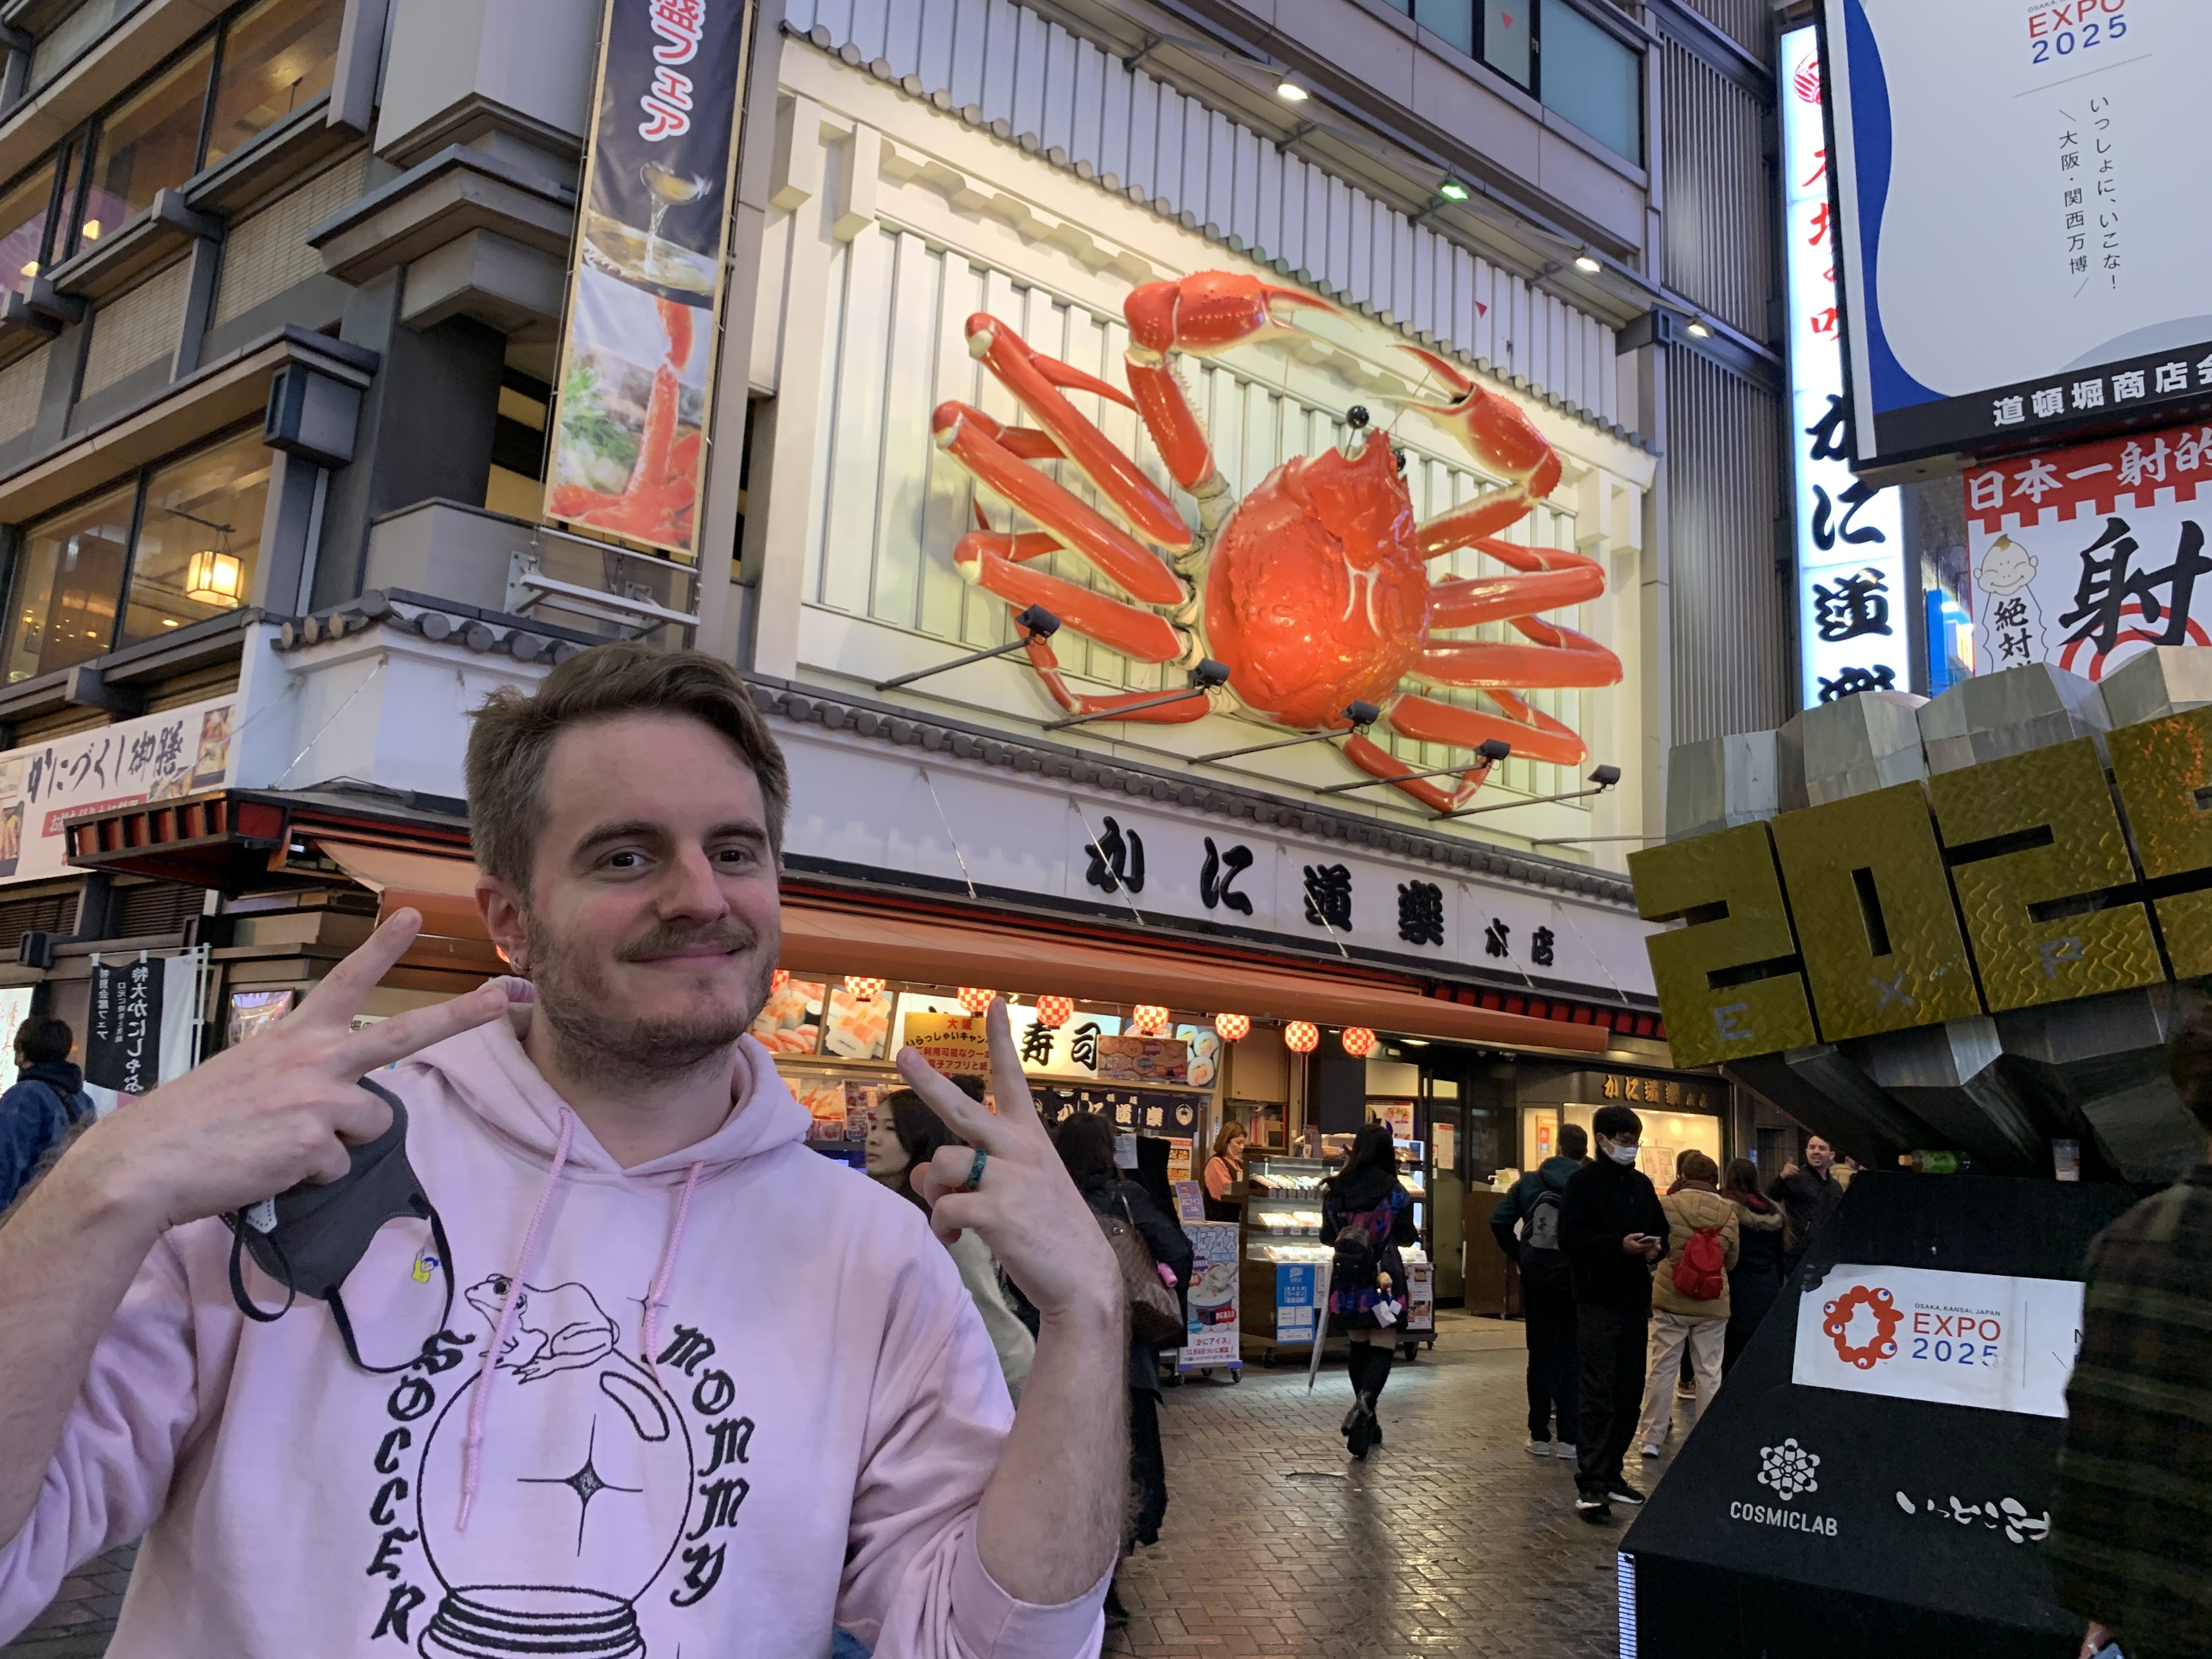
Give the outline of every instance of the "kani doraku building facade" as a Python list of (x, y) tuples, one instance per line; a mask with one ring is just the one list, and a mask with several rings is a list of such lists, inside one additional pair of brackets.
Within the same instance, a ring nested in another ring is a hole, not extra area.
[[(1031, 1066), (1059, 1109), (1108, 1109), (1176, 1167), (1228, 1116), (1284, 1157), (1382, 1113), (1419, 1146), (1435, 1294), (1484, 1299), (1490, 1184), (1609, 1098), (1638, 1103), (1656, 1149), (1748, 1147), (1747, 1113), (1724, 1082), (1672, 1066), (1623, 860), (1663, 825), (1668, 750), (1791, 713), (1771, 144), (1773, 40), (1760, 0), (6, 0), (0, 127), (0, 1018), (39, 1006), (96, 1026), (117, 971), (159, 963), (175, 1064), (250, 1034), (403, 902), (430, 921), (369, 1012), (454, 994), (499, 966), (473, 915), (460, 763), (469, 707), (600, 639), (699, 644), (748, 672), (794, 768), (784, 968), (764, 1030), (830, 1139), (858, 1121), (891, 1048), (984, 989), (1018, 998)], [(409, 1557), (384, 1637), (420, 1637), (436, 1564)]]

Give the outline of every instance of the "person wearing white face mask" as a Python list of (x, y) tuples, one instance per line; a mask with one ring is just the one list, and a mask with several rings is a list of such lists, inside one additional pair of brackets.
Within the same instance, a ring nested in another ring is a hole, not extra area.
[(1609, 1519), (1613, 1504), (1641, 1504), (1644, 1495), (1626, 1483), (1621, 1465), (1634, 1433), (1644, 1387), (1645, 1349), (1651, 1305), (1651, 1265), (1665, 1250), (1669, 1224), (1650, 1181), (1635, 1168), (1643, 1125), (1636, 1112), (1617, 1103), (1599, 1109), (1593, 1119), (1596, 1158), (1569, 1178), (1559, 1231), (1571, 1267), (1576, 1304), (1579, 1372), (1577, 1513), (1593, 1525)]

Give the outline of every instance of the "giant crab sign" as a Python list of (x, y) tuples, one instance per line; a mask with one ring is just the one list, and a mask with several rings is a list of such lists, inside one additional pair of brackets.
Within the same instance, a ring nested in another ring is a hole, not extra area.
[[(1036, 425), (1006, 426), (963, 402), (941, 404), (932, 421), (935, 444), (1042, 529), (1012, 533), (982, 528), (962, 537), (953, 557), (963, 576), (1015, 609), (1042, 605), (1077, 633), (1142, 663), (1223, 664), (1230, 678), (1206, 695), (1162, 702), (1158, 693), (1077, 694), (1067, 687), (1050, 643), (1031, 634), (1030, 660), (1054, 700), (1073, 714), (1160, 723), (1190, 722), (1217, 708), (1296, 733), (1343, 732), (1342, 752), (1356, 765), (1440, 813), (1463, 807), (1493, 764), (1479, 753), (1443, 787), (1418, 774), (1354, 726), (1349, 706), (1368, 702), (1397, 733), (1466, 750), (1498, 738), (1527, 758), (1575, 766), (1588, 752), (1578, 734), (1520, 696), (1528, 690), (1610, 686), (1622, 672), (1609, 649), (1537, 613), (1597, 598), (1605, 584), (1599, 562), (1570, 551), (1516, 545), (1498, 537), (1558, 485), (1562, 473), (1556, 453), (1522, 411), (1430, 352), (1401, 344), (1449, 394), (1442, 404), (1415, 403), (1502, 482), (1440, 515), (1417, 523), (1393, 446), (1352, 410), (1346, 441), (1319, 456), (1290, 459), (1236, 501), (1170, 359), (1176, 352), (1206, 357), (1249, 343), (1299, 337), (1298, 309), (1336, 310), (1318, 297), (1247, 276), (1212, 271), (1138, 286), (1127, 299), (1128, 393), (1031, 349), (1001, 319), (978, 312), (965, 325), (969, 347)], [(1200, 523), (1194, 531), (1164, 490), (1068, 401), (1067, 391), (1087, 392), (1136, 410), (1174, 479), (1195, 499)], [(1034, 568), (1029, 562), (1062, 547), (1077, 554), (1129, 597), (1121, 599)], [(1431, 581), (1427, 561), (1472, 546), (1515, 574)], [(1118, 524), (1029, 462), (1072, 463), (1123, 522)], [(1439, 639), (1439, 631), (1504, 620), (1526, 642)], [(1422, 685), (1480, 689), (1498, 712), (1463, 708), (1424, 694)]]

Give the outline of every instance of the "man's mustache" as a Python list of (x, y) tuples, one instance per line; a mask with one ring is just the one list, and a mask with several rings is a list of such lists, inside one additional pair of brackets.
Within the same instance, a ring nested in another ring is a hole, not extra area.
[(759, 943), (758, 933), (738, 919), (728, 918), (702, 926), (664, 924), (621, 947), (616, 953), (618, 961), (635, 962), (666, 957), (702, 944), (714, 945), (732, 955), (753, 950)]

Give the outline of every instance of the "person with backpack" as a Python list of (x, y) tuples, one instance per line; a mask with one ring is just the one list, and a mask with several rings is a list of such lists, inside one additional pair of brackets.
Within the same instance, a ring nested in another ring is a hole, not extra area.
[(1395, 1347), (1406, 1324), (1408, 1279), (1401, 1248), (1419, 1242), (1410, 1198), (1398, 1178), (1395, 1139), (1388, 1122), (1370, 1120), (1357, 1133), (1344, 1167), (1324, 1182), (1320, 1242), (1332, 1247), (1327, 1334), (1347, 1335), (1350, 1344), (1347, 1364), (1356, 1398), (1340, 1428), (1355, 1460), (1383, 1441), (1375, 1407), (1393, 1366)]
[(1600, 1108), (1591, 1121), (1598, 1156), (1569, 1178), (1561, 1221), (1561, 1243), (1570, 1259), (1575, 1302), (1579, 1380), (1576, 1512), (1585, 1522), (1596, 1525), (1611, 1519), (1613, 1504), (1641, 1504), (1644, 1495), (1626, 1482), (1621, 1465), (1633, 1435), (1645, 1374), (1645, 1344), (1652, 1300), (1651, 1265), (1667, 1249), (1668, 1222), (1650, 1179), (1637, 1168), (1643, 1125), (1634, 1110), (1616, 1103)]
[(1692, 1150), (1683, 1155), (1678, 1188), (1660, 1201), (1668, 1224), (1668, 1251), (1653, 1281), (1650, 1363), (1641, 1413), (1642, 1455), (1656, 1459), (1670, 1431), (1674, 1378), (1686, 1346), (1697, 1380), (1692, 1425), (1707, 1409), (1720, 1384), (1724, 1340), (1731, 1308), (1729, 1274), (1740, 1257), (1740, 1231), (1737, 1211), (1717, 1189), (1720, 1170), (1712, 1158)]
[(1567, 1182), (1587, 1159), (1588, 1135), (1580, 1125), (1566, 1124), (1559, 1131), (1559, 1152), (1522, 1176), (1492, 1212), (1489, 1224), (1500, 1249), (1518, 1265), (1525, 1328), (1529, 1437), (1525, 1448), (1532, 1456), (1576, 1457), (1577, 1437), (1575, 1315), (1571, 1269), (1559, 1236)]
[(74, 1041), (70, 1026), (58, 1018), (34, 1015), (22, 1022), (14, 1038), (19, 1080), (0, 1096), (0, 1212), (4, 1212), (76, 1127), (95, 1117), (94, 1103), (83, 1091), (81, 1068), (68, 1059)]

